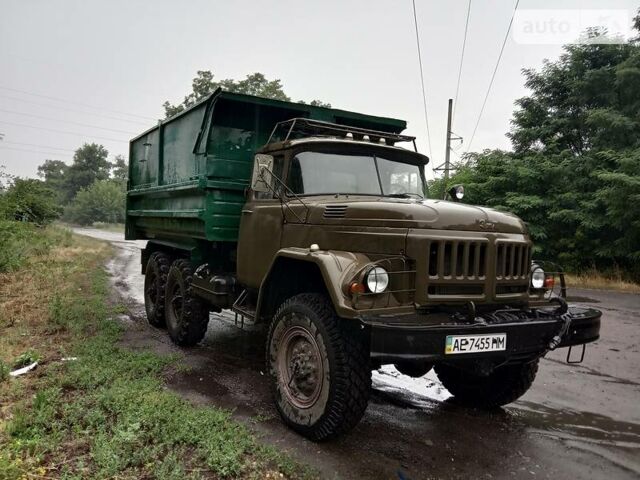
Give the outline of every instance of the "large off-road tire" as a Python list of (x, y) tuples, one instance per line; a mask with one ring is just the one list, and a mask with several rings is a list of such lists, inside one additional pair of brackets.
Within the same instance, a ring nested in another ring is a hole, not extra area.
[(415, 378), (420, 378), (427, 374), (433, 367), (433, 364), (424, 362), (412, 362), (404, 361), (394, 364), (395, 368), (401, 373), (410, 377)]
[(361, 331), (355, 326), (339, 319), (327, 298), (320, 294), (299, 294), (285, 301), (277, 311), (269, 328), (266, 351), (267, 359), (267, 368), (273, 380), (273, 393), (276, 407), (286, 424), (309, 439), (319, 441), (335, 437), (350, 430), (358, 423), (367, 407), (371, 386), (371, 376), (368, 345)]
[(148, 323), (156, 327), (165, 327), (165, 297), (167, 278), (169, 272), (171, 261), (170, 257), (166, 254), (162, 252), (153, 252), (148, 260), (145, 271), (144, 290), (144, 297), (145, 307)]
[(207, 329), (209, 318), (209, 313), (203, 301), (196, 297), (193, 293), (191, 284), (193, 273), (191, 265), (187, 260), (180, 259), (173, 262), (168, 273), (165, 300), (166, 324), (169, 335), (174, 343), (181, 346), (193, 346), (203, 339)]
[(477, 373), (445, 364), (436, 364), (435, 371), (445, 387), (454, 397), (455, 401), (463, 405), (485, 409), (493, 409), (510, 403), (521, 397), (531, 386), (535, 378), (538, 368), (538, 360), (532, 362), (498, 367), (486, 377)]

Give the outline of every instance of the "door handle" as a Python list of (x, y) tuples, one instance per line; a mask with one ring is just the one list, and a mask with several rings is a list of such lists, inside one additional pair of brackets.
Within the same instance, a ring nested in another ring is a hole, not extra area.
[(253, 210), (244, 209), (240, 212), (243, 214), (252, 214), (253, 212)]

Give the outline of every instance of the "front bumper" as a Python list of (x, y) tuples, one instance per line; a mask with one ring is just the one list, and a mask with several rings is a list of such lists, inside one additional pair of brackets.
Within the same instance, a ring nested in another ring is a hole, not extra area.
[[(369, 328), (371, 333), (371, 358), (382, 363), (395, 363), (401, 360), (434, 362), (443, 360), (452, 361), (485, 358), (493, 358), (507, 362), (518, 362), (531, 360), (543, 355), (551, 349), (583, 344), (595, 341), (599, 338), (601, 312), (594, 309), (569, 306), (567, 314), (561, 315), (547, 309), (531, 310), (526, 317), (511, 322), (459, 323), (424, 324), (420, 314), (415, 314), (401, 323), (391, 323), (380, 317), (361, 318), (362, 323)], [(506, 351), (445, 355), (446, 336), (453, 335), (493, 334), (494, 333), (507, 333)], [(554, 338), (564, 331), (558, 345), (552, 346)]]

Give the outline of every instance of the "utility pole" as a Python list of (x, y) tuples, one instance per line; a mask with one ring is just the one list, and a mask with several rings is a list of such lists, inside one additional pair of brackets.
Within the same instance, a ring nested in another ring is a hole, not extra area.
[(462, 141), (462, 137), (458, 136), (452, 132), (451, 128), (452, 126), (452, 119), (453, 99), (448, 99), (448, 110), (447, 123), (446, 140), (445, 159), (444, 163), (435, 168), (434, 171), (444, 171), (444, 187), (443, 198), (446, 199), (446, 187), (449, 179), (451, 168), (450, 162), (451, 144), (451, 140)]
[(444, 172), (445, 186), (449, 178), (450, 162), (451, 139), (452, 107), (453, 99), (448, 99), (448, 112), (447, 125), (446, 146), (445, 157)]

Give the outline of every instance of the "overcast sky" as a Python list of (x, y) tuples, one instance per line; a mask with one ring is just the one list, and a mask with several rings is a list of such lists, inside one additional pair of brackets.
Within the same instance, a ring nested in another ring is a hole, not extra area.
[[(196, 70), (212, 70), (217, 78), (240, 78), (257, 71), (282, 80), (286, 93), (294, 99), (320, 99), (342, 109), (407, 119), (409, 133), (419, 137), (419, 150), (431, 155), (433, 165), (443, 162), (447, 99), (454, 96), (468, 1), (416, 0), (426, 86), (431, 153), (427, 144), (411, 0), (226, 1), (110, 0), (0, 0), (0, 134), (0, 162), (10, 174), (35, 177), (37, 166), (50, 157), (71, 162), (73, 150), (86, 141), (105, 144), (111, 155), (127, 154), (127, 141), (163, 116), (162, 103), (167, 99), (177, 103), (188, 92)], [(472, 0), (467, 45), (453, 130), (469, 142), (516, 0)], [(555, 59), (562, 52), (559, 45), (523, 45), (510, 36), (483, 116), (471, 149), (509, 148), (507, 133), (515, 99), (526, 94), (520, 69), (527, 67), (539, 68), (544, 58)], [(632, 17), (639, 2), (623, 0), (563, 1), (520, 0), (519, 9), (626, 9)]]

